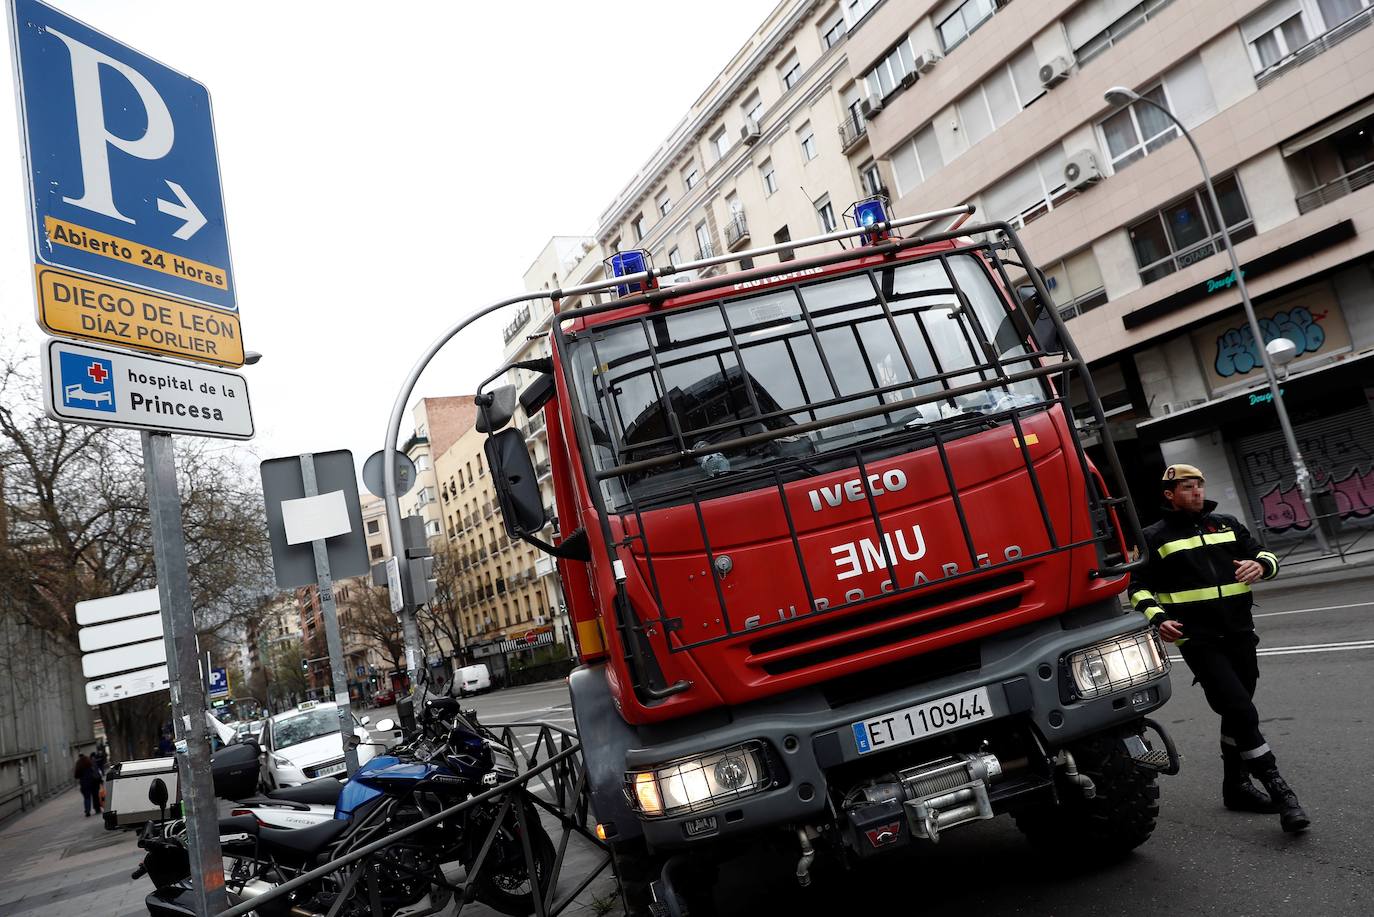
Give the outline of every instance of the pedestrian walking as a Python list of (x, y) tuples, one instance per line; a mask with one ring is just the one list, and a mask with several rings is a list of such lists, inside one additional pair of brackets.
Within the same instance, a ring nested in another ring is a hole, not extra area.
[(93, 808), (96, 814), (100, 814), (102, 810), (100, 799), (100, 789), (103, 779), (99, 770), (95, 765), (92, 759), (83, 753), (77, 759), (73, 774), (80, 787), (82, 794), (85, 817), (90, 817)]
[[(1206, 499), (1203, 473), (1193, 465), (1175, 464), (1166, 468), (1163, 479), (1163, 518), (1145, 529), (1146, 565), (1134, 575), (1129, 599), (1166, 641), (1175, 644), (1204, 691), (1208, 704), (1221, 717), (1222, 801), (1229, 810), (1278, 814), (1284, 832), (1303, 832), (1311, 823), (1291, 787), (1278, 771), (1275, 755), (1259, 729), (1259, 715), (1253, 700), (1259, 672), (1256, 649), (1259, 639), (1253, 627), (1251, 583), (1278, 575), (1278, 558), (1259, 544), (1237, 518), (1215, 512), (1217, 503)], [(1262, 783), (1267, 793), (1251, 783), (1252, 775)]]

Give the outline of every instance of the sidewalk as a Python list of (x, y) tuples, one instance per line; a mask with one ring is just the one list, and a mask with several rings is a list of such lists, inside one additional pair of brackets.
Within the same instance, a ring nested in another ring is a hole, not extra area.
[(74, 786), (0, 829), (0, 887), (0, 913), (12, 917), (138, 917), (147, 913), (142, 899), (152, 887), (147, 881), (131, 883), (129, 877), (141, 859), (133, 832), (105, 831), (102, 818), (82, 816), (81, 794)]

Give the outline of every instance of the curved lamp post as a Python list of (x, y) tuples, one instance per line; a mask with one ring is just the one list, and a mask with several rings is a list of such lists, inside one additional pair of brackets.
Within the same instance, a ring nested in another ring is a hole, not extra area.
[(1176, 127), (1191, 147), (1201, 169), (1212, 209), (1219, 226), (1222, 242), (1230, 260), (1232, 272), (1253, 338), (1256, 343), (1282, 433), (1293, 463), (1297, 482), (1305, 507), (1314, 525), (1314, 533), (1320, 552), (1324, 555), (1330, 554), (1331, 550), (1312, 501), (1312, 479), (1299, 449), (1283, 400), (1278, 379), (1268, 350), (1264, 345), (1263, 336), (1220, 205), (1210, 172), (1200, 149), (1188, 130), (1169, 108), (1124, 87), (1116, 86), (1104, 92), (1105, 101), (1115, 106), (1124, 106), (1135, 103), (1149, 105), (1164, 114)]

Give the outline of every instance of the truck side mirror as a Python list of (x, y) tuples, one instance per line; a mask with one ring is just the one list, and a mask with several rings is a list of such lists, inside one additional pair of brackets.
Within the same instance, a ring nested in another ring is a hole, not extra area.
[(475, 425), (478, 432), (490, 434), (502, 429), (509, 423), (514, 414), (518, 401), (517, 388), (513, 385), (503, 385), (489, 392), (475, 396), (474, 401), (479, 410)]
[(507, 429), (489, 436), (485, 444), (485, 452), (491, 469), (506, 532), (512, 539), (535, 534), (545, 526), (546, 518), (536, 472), (521, 433), (515, 429)]
[[(1033, 328), (1034, 338), (1045, 353), (1062, 352), (1064, 348), (1057, 329), (1049, 311), (1055, 307), (1052, 302), (1047, 304), (1042, 302), (1033, 283), (1017, 285), (1016, 292), (1018, 300), (1031, 320)], [(1042, 272), (1041, 277), (1043, 283), (1044, 277)]]

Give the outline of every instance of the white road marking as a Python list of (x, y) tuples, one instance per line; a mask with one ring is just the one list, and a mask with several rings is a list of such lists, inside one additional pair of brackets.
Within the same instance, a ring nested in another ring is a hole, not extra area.
[(1307, 608), (1260, 614), (1254, 614), (1254, 618), (1261, 618), (1337, 610), (1374, 606), (1374, 602), (1355, 603)]
[[(1345, 642), (1272, 647), (1265, 647), (1257, 650), (1257, 656), (1285, 655), (1309, 653), (1345, 651), (1368, 649), (1374, 649), (1374, 640), (1358, 640)], [(1172, 661), (1182, 661), (1183, 657), (1179, 655), (1170, 654), (1168, 658)]]

